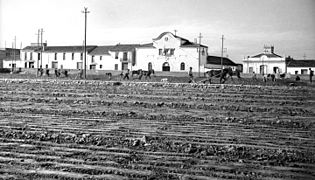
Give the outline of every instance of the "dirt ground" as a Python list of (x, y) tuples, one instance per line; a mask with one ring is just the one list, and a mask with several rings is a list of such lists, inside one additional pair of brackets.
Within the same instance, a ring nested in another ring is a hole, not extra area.
[[(173, 83), (124, 81), (76, 80), (64, 78), (57, 79), (53, 78), (24, 79), (18, 75), (14, 78), (7, 76), (0, 78), (0, 179), (121, 179), (279, 179), (315, 179), (315, 88), (306, 83), (290, 85), (290, 81), (267, 82), (270, 84), (261, 84), (261, 82), (253, 82), (249, 79), (236, 80), (224, 85), (216, 84), (201, 84)], [(167, 77), (176, 81), (185, 81), (185, 79)]]

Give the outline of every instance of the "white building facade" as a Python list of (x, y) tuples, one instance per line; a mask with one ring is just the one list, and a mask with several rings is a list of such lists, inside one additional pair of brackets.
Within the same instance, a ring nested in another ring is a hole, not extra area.
[(286, 71), (286, 63), (284, 55), (283, 57), (274, 53), (274, 47), (272, 46), (270, 47), (265, 47), (263, 53), (250, 57), (248, 57), (243, 60), (243, 73), (247, 73), (266, 74), (285, 73)]
[(136, 48), (136, 61), (134, 65), (133, 69), (141, 69), (146, 70), (153, 69), (156, 71), (168, 71), (177, 72), (188, 71), (191, 66), (194, 72), (204, 72), (204, 66), (206, 63), (208, 52), (208, 47), (206, 46), (193, 43), (181, 37), (175, 35), (169, 32), (164, 32), (156, 38), (154, 38), (152, 43), (140, 46)]
[[(105, 46), (87, 46), (86, 68), (92, 70), (140, 70), (138, 69), (146, 70), (153, 69), (156, 71), (164, 71), (179, 72), (188, 71), (191, 66), (194, 72), (204, 72), (207, 62), (208, 50), (207, 46), (197, 44), (168, 32), (164, 32), (156, 38), (154, 38), (152, 43), (146, 44), (121, 44)], [(45, 43), (42, 45), (36, 43), (21, 49), (20, 60), (16, 62), (16, 68), (39, 68), (76, 69), (80, 69), (84, 68), (84, 59), (83, 46), (49, 46)], [(9, 68), (10, 64), (4, 63), (4, 68)]]

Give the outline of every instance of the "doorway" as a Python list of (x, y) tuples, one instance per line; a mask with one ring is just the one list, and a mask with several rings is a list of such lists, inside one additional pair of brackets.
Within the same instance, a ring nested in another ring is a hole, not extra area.
[(162, 67), (162, 71), (170, 71), (170, 67), (168, 62), (164, 62), (166, 63), (163, 63)]

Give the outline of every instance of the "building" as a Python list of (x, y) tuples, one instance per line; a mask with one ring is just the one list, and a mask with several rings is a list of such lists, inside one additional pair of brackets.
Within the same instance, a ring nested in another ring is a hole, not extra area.
[(302, 74), (300, 75), (308, 74), (310, 73), (310, 69), (309, 71), (310, 67), (312, 71), (315, 71), (315, 60), (295, 60), (291, 58), (287, 58), (287, 73), (294, 74)]
[(170, 32), (164, 32), (152, 40), (152, 43), (146, 44), (136, 48), (135, 54), (136, 56), (134, 65), (132, 69), (141, 69), (146, 70), (153, 69), (156, 71), (166, 71), (179, 72), (188, 71), (191, 66), (194, 72), (203, 72), (206, 62), (208, 54), (208, 47), (204, 45), (200, 45), (196, 43), (191, 42), (186, 39), (173, 34)]
[(275, 54), (274, 50), (274, 46), (270, 46), (270, 47), (265, 46), (264, 48), (264, 52), (250, 57), (244, 58), (243, 63), (243, 72), (246, 73), (253, 73), (266, 74), (281, 73), (285, 73), (286, 71), (286, 67), (285, 58), (286, 57)]
[[(221, 57), (217, 56), (208, 56), (207, 59), (207, 61), (205, 65), (205, 68), (210, 69), (221, 69)], [(239, 65), (233, 62), (233, 61), (226, 57), (222, 57), (222, 67), (225, 68), (232, 68), (234, 70), (240, 68), (238, 67)]]
[(18, 67), (17, 63), (19, 62), (20, 58), (20, 49), (8, 48), (3, 48), (5, 49), (0, 49), (0, 68), (9, 68), (15, 70), (17, 66)]
[[(19, 66), (23, 68), (38, 68), (42, 66), (44, 68), (48, 68), (69, 69), (80, 69), (83, 67), (84, 59), (83, 46), (48, 46), (45, 42), (42, 47), (35, 43), (22, 49), (21, 54), (21, 61)], [(95, 46), (87, 46), (87, 54), (97, 47)]]
[[(208, 47), (204, 45), (199, 45), (198, 43), (194, 43), (184, 38), (175, 35), (169, 32), (165, 32), (153, 39), (151, 43), (145, 44), (122, 44), (103, 46), (87, 46), (87, 58), (86, 65), (87, 69), (96, 70), (136, 70), (140, 69), (145, 70), (153, 69), (156, 71), (166, 71), (179, 72), (188, 71), (191, 66), (194, 72), (204, 72), (207, 63), (208, 51)], [(83, 68), (84, 59), (83, 46), (47, 46), (47, 42), (42, 45), (34, 43), (26, 47), (21, 52), (20, 59), (16, 65), (17, 67), (26, 68), (37, 68), (41, 67), (46, 68), (71, 69), (79, 69)], [(4, 65), (9, 67), (9, 64)]]

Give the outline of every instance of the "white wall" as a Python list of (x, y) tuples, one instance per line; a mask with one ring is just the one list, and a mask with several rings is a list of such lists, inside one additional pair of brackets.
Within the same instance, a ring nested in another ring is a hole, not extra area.
[(276, 67), (280, 68), (279, 69), (279, 73), (285, 73), (286, 69), (285, 60), (285, 58), (268, 58), (265, 56), (266, 57), (258, 58), (248, 58), (244, 59), (243, 64), (243, 72), (245, 73), (249, 73), (249, 67), (253, 67), (253, 71), (257, 74), (261, 73), (260, 72), (260, 66), (263, 65), (265, 66), (265, 74), (273, 74), (274, 72), (273, 68)]
[[(297, 74), (301, 74), (301, 70), (304, 69), (302, 70), (307, 70), (306, 73), (306, 74), (310, 74), (309, 68), (311, 67), (288, 67), (287, 69), (287, 73), (294, 74), (295, 74), (295, 71), (299, 71), (298, 72)], [(315, 68), (314, 67), (310, 69), (313, 71), (315, 71)]]

